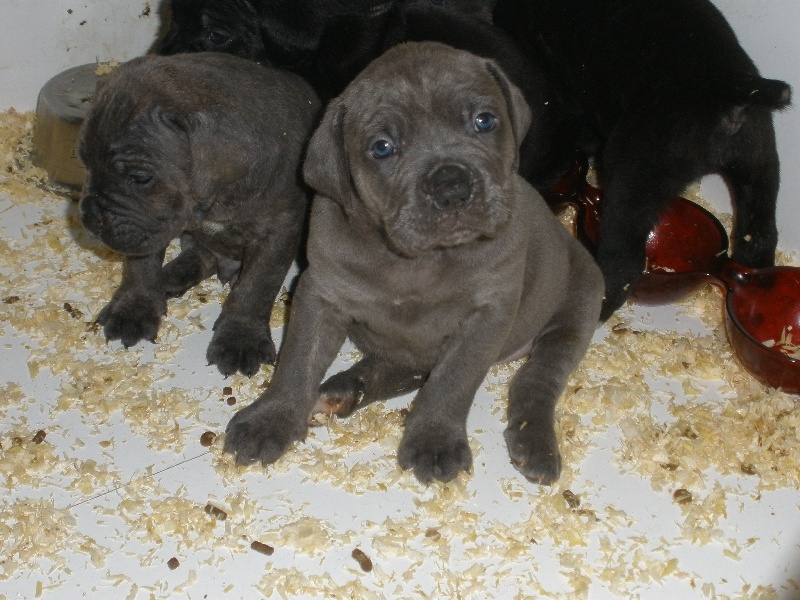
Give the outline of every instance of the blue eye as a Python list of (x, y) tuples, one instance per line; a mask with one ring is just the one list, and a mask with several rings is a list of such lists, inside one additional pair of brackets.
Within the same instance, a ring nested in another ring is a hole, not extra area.
[(379, 159), (383, 159), (388, 157), (395, 153), (395, 148), (390, 141), (384, 139), (380, 139), (373, 144), (371, 148), (371, 153), (374, 158)]
[(497, 118), (492, 114), (488, 112), (482, 112), (477, 115), (474, 120), (475, 129), (479, 132), (486, 132), (490, 131), (495, 128), (497, 122)]

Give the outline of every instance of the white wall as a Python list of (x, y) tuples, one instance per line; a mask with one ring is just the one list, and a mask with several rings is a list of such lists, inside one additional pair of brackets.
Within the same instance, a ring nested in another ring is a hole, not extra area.
[[(0, 111), (12, 107), (20, 111), (34, 110), (39, 89), (50, 77), (69, 67), (96, 61), (118, 60), (123, 61), (146, 52), (157, 37), (160, 26), (161, 0), (0, 0)], [(727, 17), (764, 76), (786, 80), (794, 87), (796, 104), (800, 107), (800, 2), (796, 0), (714, 0)], [(800, 219), (796, 197), (800, 190), (800, 110), (790, 109), (774, 117), (782, 163), (782, 183), (778, 212), (781, 249), (800, 251)], [(706, 178), (703, 191), (721, 210), (730, 211), (727, 193), (717, 178)]]

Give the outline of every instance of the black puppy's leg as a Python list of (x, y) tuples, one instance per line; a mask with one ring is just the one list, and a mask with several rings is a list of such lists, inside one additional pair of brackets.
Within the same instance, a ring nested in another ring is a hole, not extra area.
[(184, 234), (181, 238), (181, 251), (179, 255), (164, 266), (162, 272), (162, 283), (165, 294), (169, 297), (178, 297), (202, 281), (216, 273), (217, 268), (216, 259), (212, 253), (200, 245), (189, 234)]
[(730, 140), (730, 146), (736, 155), (720, 169), (730, 187), (735, 211), (735, 219), (732, 235), (732, 259), (746, 267), (759, 268), (774, 265), (777, 242), (776, 207), (779, 184), (779, 163), (771, 115), (765, 110), (752, 109), (741, 129)]
[(576, 290), (572, 293), (586, 301), (577, 306), (571, 306), (557, 314), (534, 341), (528, 361), (518, 370), (510, 384), (507, 427), (504, 434), (512, 464), (529, 480), (535, 483), (550, 485), (557, 480), (561, 471), (561, 460), (555, 428), (555, 407), (565, 388), (569, 377), (584, 355), (598, 323), (597, 318), (600, 308), (600, 301), (595, 291), (588, 287)]
[(308, 429), (308, 420), (318, 396), (319, 386), (325, 373), (345, 340), (348, 323), (340, 311), (313, 289), (313, 283), (308, 283), (307, 271), (300, 279), (292, 304), (292, 313), (285, 342), (269, 388), (256, 401), (236, 414), (227, 425), (224, 451), (235, 454), (237, 464), (247, 464), (257, 461), (267, 464), (276, 461), (294, 441), (304, 440)]
[(428, 374), (419, 370), (391, 363), (374, 356), (367, 355), (350, 368), (334, 375), (324, 382), (320, 388), (319, 398), (313, 412), (319, 413), (334, 414), (340, 417), (347, 417), (355, 410), (373, 402), (385, 400), (405, 394), (421, 388)]
[(245, 247), (240, 274), (232, 286), (221, 313), (214, 325), (214, 334), (207, 350), (208, 364), (215, 364), (223, 375), (228, 376), (238, 371), (247, 376), (252, 376), (257, 373), (263, 363), (273, 363), (276, 356), (276, 350), (271, 334), (269, 322), (273, 304), (299, 247), (302, 223), (302, 216), (288, 212), (272, 217), (271, 229), (264, 238), (253, 241)]
[(134, 345), (143, 339), (155, 342), (161, 318), (166, 312), (166, 298), (161, 283), (161, 270), (165, 252), (161, 252), (152, 255), (142, 256), (127, 256), (124, 260), (122, 282), (110, 301), (101, 311), (96, 320), (98, 324), (103, 326), (105, 335), (107, 340), (119, 339), (126, 348)]
[(605, 298), (600, 320), (605, 320), (626, 301), (631, 287), (641, 278), (646, 268), (646, 245), (649, 234), (658, 221), (660, 212), (694, 180), (697, 174), (687, 171), (684, 157), (668, 155), (657, 129), (650, 131), (641, 120), (632, 120), (619, 125), (607, 142), (603, 155), (603, 193), (600, 232), (595, 258), (605, 278)]

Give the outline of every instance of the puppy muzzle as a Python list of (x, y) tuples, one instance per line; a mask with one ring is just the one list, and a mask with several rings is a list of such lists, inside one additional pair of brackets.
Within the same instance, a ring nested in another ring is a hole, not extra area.
[(470, 171), (464, 166), (456, 164), (446, 164), (437, 166), (429, 172), (422, 182), (422, 191), (430, 200), (433, 206), (440, 210), (452, 210), (462, 208), (471, 201), (473, 193), (473, 184)]
[(160, 248), (162, 233), (156, 225), (148, 223), (138, 215), (115, 206), (100, 194), (92, 193), (83, 196), (80, 200), (80, 217), (85, 228), (95, 237), (111, 249), (122, 254), (133, 255), (147, 255)]

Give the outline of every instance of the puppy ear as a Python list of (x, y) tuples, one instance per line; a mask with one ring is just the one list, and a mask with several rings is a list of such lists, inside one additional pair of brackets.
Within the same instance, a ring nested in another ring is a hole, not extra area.
[(487, 69), (494, 79), (500, 88), (505, 98), (508, 112), (511, 119), (511, 124), (518, 149), (526, 135), (531, 122), (532, 114), (531, 110), (524, 96), (518, 87), (511, 82), (503, 71), (495, 61), (491, 60), (487, 60), (485, 64)]
[(303, 167), (303, 173), (306, 183), (316, 191), (340, 203), (343, 207), (347, 207), (351, 202), (353, 191), (344, 139), (343, 126), (345, 107), (341, 101), (334, 100), (326, 110), (321, 122), (311, 137)]

